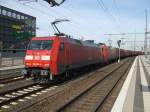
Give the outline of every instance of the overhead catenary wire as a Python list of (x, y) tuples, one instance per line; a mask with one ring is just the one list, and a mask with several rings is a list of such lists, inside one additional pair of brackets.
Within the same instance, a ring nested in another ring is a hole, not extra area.
[(116, 18), (111, 14), (109, 10), (106, 6), (102, 0), (97, 0), (98, 5), (103, 9), (103, 11), (107, 13), (107, 15), (111, 17), (111, 21), (113, 18), (113, 21), (116, 21)]
[[(72, 4), (69, 4), (69, 7), (65, 8), (66, 10), (70, 12), (70, 14), (71, 14), (75, 15), (81, 18), (81, 17), (84, 18), (83, 15), (80, 15), (78, 16), (79, 15), (72, 10), (74, 8), (68, 8), (72, 6)], [(90, 22), (92, 21), (88, 21), (85, 17), (84, 21), (87, 21), (85, 22), (89, 24), (90, 23), (94, 25), (96, 27), (101, 30), (104, 30), (101, 28), (102, 27), (98, 25), (100, 24), (95, 24)], [(92, 16), (91, 15), (91, 17), (92, 17)]]
[[(51, 18), (55, 18), (56, 20), (55, 16), (50, 15), (52, 16), (50, 16), (45, 12), (44, 11), (31, 6), (29, 6), (29, 5), (18, 2), (18, 0), (13, 0), (13, 2), (20, 3), (18, 4), (25, 6), (23, 7), (27, 7), (42, 14), (46, 16)], [(9, 2), (3, 1), (1, 2), (4, 4), (9, 5)], [(39, 30), (44, 31), (46, 30), (41, 30), (41, 29)]]
[(114, 6), (116, 10), (116, 11), (118, 14), (117, 13), (118, 17), (119, 22), (120, 20), (120, 16), (119, 9), (117, 5), (116, 0), (113, 0)]
[[(43, 12), (44, 12), (44, 14), (45, 14), (49, 17), (51, 17), (52, 15), (50, 16), (47, 12), (46, 14), (45, 12), (40, 10), (41, 9), (38, 9), (26, 4), (21, 4), (24, 5), (31, 8), (31, 9), (36, 10), (37, 10), (42, 13)], [(94, 32), (89, 31), (91, 32), (87, 32), (87, 29), (86, 32), (87, 33), (91, 33), (89, 34), (94, 35)], [(63, 17), (67, 18), (67, 17), (61, 14), (61, 17)], [(54, 13), (58, 15), (58, 12), (54, 11), (56, 12)], [(54, 15), (52, 16), (55, 17), (56, 20), (58, 16), (56, 18)], [(88, 28), (86, 27), (83, 28), (86, 29)], [(40, 4), (42, 6), (43, 4), (37, 3)], [(60, 18), (60, 14), (59, 12), (59, 16)], [(81, 23), (80, 26), (82, 26)], [(80, 23), (75, 23), (78, 24)], [(43, 6), (44, 7), (46, 5)], [(50, 9), (49, 7), (48, 9)], [(78, 27), (77, 29), (79, 29)], [(69, 19), (70, 18), (68, 18), (68, 19)], [(74, 27), (74, 29), (75, 29), (75, 28)]]
[[(81, 29), (84, 30), (86, 35), (89, 34), (92, 36), (95, 35), (95, 31), (94, 33), (88, 26), (85, 26), (79, 22), (74, 20), (75, 21), (71, 22), (71, 24), (77, 26), (75, 27), (79, 27), (77, 28), (78, 30), (82, 28), (80, 27), (84, 27)], [(31, 9), (39, 12), (47, 16), (52, 18), (53, 16), (53, 18), (58, 19), (53, 15), (52, 14), (50, 15), (42, 10), (31, 6), (26, 4), (20, 3), (18, 4), (20, 4), (30, 8)], [(14, 1), (18, 3), (18, 2), (19, 1), (15, 0)], [(87, 23), (89, 23), (88, 21)], [(72, 26), (71, 28), (73, 28)], [(62, 14), (61, 13), (61, 15), (62, 15)], [(74, 29), (75, 29), (75, 28), (74, 27)]]
[(113, 0), (114, 6), (115, 9), (114, 10), (116, 9), (116, 14), (118, 22), (118, 27), (120, 28), (121, 27), (120, 22), (121, 24), (121, 18), (118, 6), (117, 5), (116, 0)]
[[(74, 30), (73, 31), (79, 32), (79, 31), (81, 27), (84, 27), (83, 29), (85, 34), (87, 35), (87, 29), (86, 31), (87, 27), (85, 27), (82, 25), (80, 23), (80, 27), (79, 27), (78, 23), (79, 25), (79, 23), (76, 22), (71, 20), (71, 18), (69, 18), (63, 14), (54, 10), (50, 9), (52, 10), (53, 13), (53, 11), (57, 13), (54, 14), (56, 14), (61, 17), (58, 18), (65, 18), (66, 20), (66, 18), (72, 21), (68, 24), (71, 24), (68, 26), (75, 26), (73, 27), (69, 27)], [(92, 35), (94, 34), (90, 32), (91, 36)], [(46, 8), (45, 5), (42, 7)], [(43, 5), (41, 4), (40, 4), (41, 6)], [(47, 9), (49, 9), (48, 7)], [(60, 15), (61, 15), (62, 16), (60, 16)]]
[[(95, 35), (95, 32), (91, 31), (91, 29), (90, 29), (86, 26), (82, 24), (76, 20), (70, 20), (73, 21), (70, 23), (74, 25), (79, 28), (77, 29), (80, 29), (82, 27), (85, 32), (87, 32), (87, 31), (91, 33), (93, 35)], [(53, 11), (60, 16), (61, 14), (61, 17), (64, 17), (68, 19), (72, 19), (68, 17), (67, 18), (66, 14), (63, 13), (65, 12), (61, 13), (63, 12), (58, 12), (55, 10), (51, 9), (45, 5), (43, 7), (43, 4), (39, 3), (38, 4), (44, 8), (46, 8), (52, 10), (53, 13)], [(67, 10), (66, 8), (64, 9), (70, 12), (71, 10), (72, 9)], [(75, 16), (75, 14), (76, 13), (71, 12), (71, 15), (73, 13)], [(89, 24), (89, 21), (85, 20), (87, 24), (88, 22)], [(98, 29), (100, 29), (99, 27)], [(96, 26), (96, 25), (95, 24), (95, 26)], [(79, 27), (79, 26), (80, 26), (81, 27)]]
[(114, 23), (118, 31), (119, 30), (121, 29), (117, 27), (119, 26), (120, 28), (120, 26), (117, 21), (116, 17), (114, 17), (114, 16), (109, 10), (106, 6), (104, 2), (102, 1), (104, 0), (96, 0), (99, 7), (105, 12), (108, 17), (108, 19), (110, 19), (113, 23), (113, 25)]
[[(56, 19), (57, 19), (57, 17), (51, 14), (52, 15), (50, 15), (44, 11), (40, 9), (36, 8), (26, 4), (20, 3), (18, 4), (20, 4), (29, 8), (36, 11), (41, 12), (39, 13), (43, 14), (48, 17), (52, 18), (52, 17)], [(86, 33), (90, 33), (92, 32), (88, 32), (86, 31)], [(19, 1), (15, 1), (17, 4), (18, 2)], [(84, 28), (86, 29), (86, 27)], [(77, 29), (79, 29), (78, 27)], [(92, 33), (91, 35), (93, 35)], [(75, 28), (74, 27), (74, 29), (75, 29)]]

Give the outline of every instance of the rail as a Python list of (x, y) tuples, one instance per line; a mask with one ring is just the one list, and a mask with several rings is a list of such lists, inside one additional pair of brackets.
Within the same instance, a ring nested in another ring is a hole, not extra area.
[[(103, 103), (107, 98), (112, 91), (118, 83), (123, 75), (127, 72), (127, 69), (129, 69), (131, 62), (129, 60), (124, 63), (120, 65), (120, 66), (109, 73), (103, 78), (97, 82), (92, 85), (92, 86), (88, 88), (84, 91), (77, 95), (69, 101), (67, 102), (58, 109), (57, 110), (58, 112), (71, 111), (75, 110), (78, 111), (82, 110), (88, 112), (90, 111), (95, 112), (101, 107)], [(110, 81), (113, 80), (112, 82)]]

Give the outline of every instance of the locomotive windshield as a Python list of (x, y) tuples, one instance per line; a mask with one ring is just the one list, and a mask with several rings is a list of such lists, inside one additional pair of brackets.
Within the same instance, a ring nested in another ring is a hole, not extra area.
[(28, 50), (50, 50), (52, 47), (52, 40), (32, 40), (29, 45), (28, 48)]

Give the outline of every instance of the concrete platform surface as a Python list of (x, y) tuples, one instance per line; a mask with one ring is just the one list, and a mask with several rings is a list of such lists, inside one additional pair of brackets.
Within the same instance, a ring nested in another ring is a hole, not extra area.
[(115, 102), (111, 111), (112, 112), (150, 112), (150, 78), (150, 60), (145, 58), (145, 56), (137, 56), (135, 60), (124, 83), (122, 88), (118, 96), (118, 97)]

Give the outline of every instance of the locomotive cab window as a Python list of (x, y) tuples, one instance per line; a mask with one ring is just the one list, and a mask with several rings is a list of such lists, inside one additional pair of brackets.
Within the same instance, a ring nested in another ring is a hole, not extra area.
[(64, 43), (61, 43), (60, 46), (60, 51), (63, 51), (64, 49)]
[(28, 50), (49, 50), (53, 47), (52, 46), (53, 41), (51, 40), (32, 40), (29, 45), (28, 48)]

